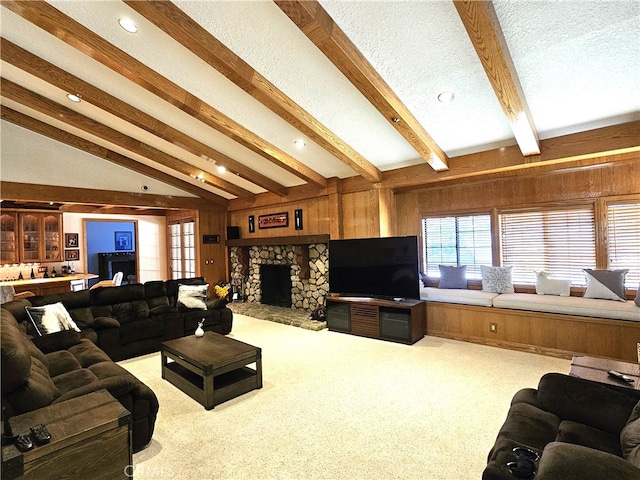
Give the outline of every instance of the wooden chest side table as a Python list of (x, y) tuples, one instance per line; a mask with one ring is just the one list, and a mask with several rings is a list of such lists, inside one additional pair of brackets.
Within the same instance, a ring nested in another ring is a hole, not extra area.
[[(582, 355), (574, 355), (572, 361), (570, 369), (570, 375), (607, 384), (631, 388), (640, 390), (640, 365), (636, 363), (625, 362), (616, 360), (593, 357)], [(607, 372), (610, 370), (616, 371), (634, 379), (634, 383), (629, 383), (610, 377)]]
[(40, 423), (45, 424), (51, 435), (50, 442), (26, 452), (21, 452), (13, 445), (2, 446), (2, 478), (6, 480), (19, 479), (41, 480), (66, 478), (71, 479), (130, 479), (133, 471), (132, 464), (131, 414), (112, 396), (105, 389), (10, 418), (11, 431), (16, 435), (28, 433), (31, 426)]

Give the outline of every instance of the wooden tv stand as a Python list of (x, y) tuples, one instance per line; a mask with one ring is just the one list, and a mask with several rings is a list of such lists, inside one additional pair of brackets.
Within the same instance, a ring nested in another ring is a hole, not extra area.
[(424, 337), (426, 330), (426, 309), (425, 302), (420, 300), (405, 300), (397, 301), (363, 297), (348, 297), (330, 296), (326, 298), (327, 316), (327, 325), (330, 330), (356, 335), (408, 344), (412, 344)]

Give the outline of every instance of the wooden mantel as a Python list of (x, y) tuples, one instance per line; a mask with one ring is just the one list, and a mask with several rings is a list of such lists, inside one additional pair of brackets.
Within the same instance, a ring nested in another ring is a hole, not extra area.
[(330, 234), (321, 234), (319, 235), (301, 235), (295, 236), (273, 237), (248, 238), (227, 240), (227, 246), (232, 247), (268, 246), (277, 245), (305, 245), (321, 243), (328, 243), (330, 238)]

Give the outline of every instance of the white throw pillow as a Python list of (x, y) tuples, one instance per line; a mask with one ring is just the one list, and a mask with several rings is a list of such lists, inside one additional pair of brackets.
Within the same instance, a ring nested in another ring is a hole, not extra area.
[(536, 293), (543, 295), (569, 296), (571, 283), (570, 281), (554, 279), (549, 278), (549, 272), (541, 271), (536, 273)]
[(180, 284), (178, 288), (178, 293), (177, 304), (178, 308), (187, 309), (191, 309), (206, 310), (207, 308), (206, 302), (208, 294), (208, 284), (198, 285), (186, 285)]
[(25, 307), (37, 333), (41, 336), (66, 330), (74, 330), (79, 333), (81, 330), (77, 326), (64, 306), (60, 301), (56, 303), (38, 307)]
[(514, 293), (514, 287), (512, 281), (512, 266), (506, 267), (494, 267), (481, 265), (482, 281), (482, 290), (487, 292), (500, 293)]

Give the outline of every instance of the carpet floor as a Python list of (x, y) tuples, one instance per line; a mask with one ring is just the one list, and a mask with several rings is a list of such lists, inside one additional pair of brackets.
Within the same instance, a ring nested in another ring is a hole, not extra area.
[(512, 396), (520, 388), (535, 387), (543, 374), (552, 371), (567, 373), (571, 363), (567, 360), (432, 337), (427, 337), (411, 346), (358, 337), (325, 330), (312, 331), (235, 314), (232, 337), (263, 348), (263, 387), (217, 406), (210, 412), (161, 377), (159, 352), (119, 363), (151, 387), (159, 398), (160, 408), (152, 441), (146, 449), (134, 455), (134, 478), (139, 479), (404, 479), (455, 480), (480, 479), (487, 455), (506, 416)]

